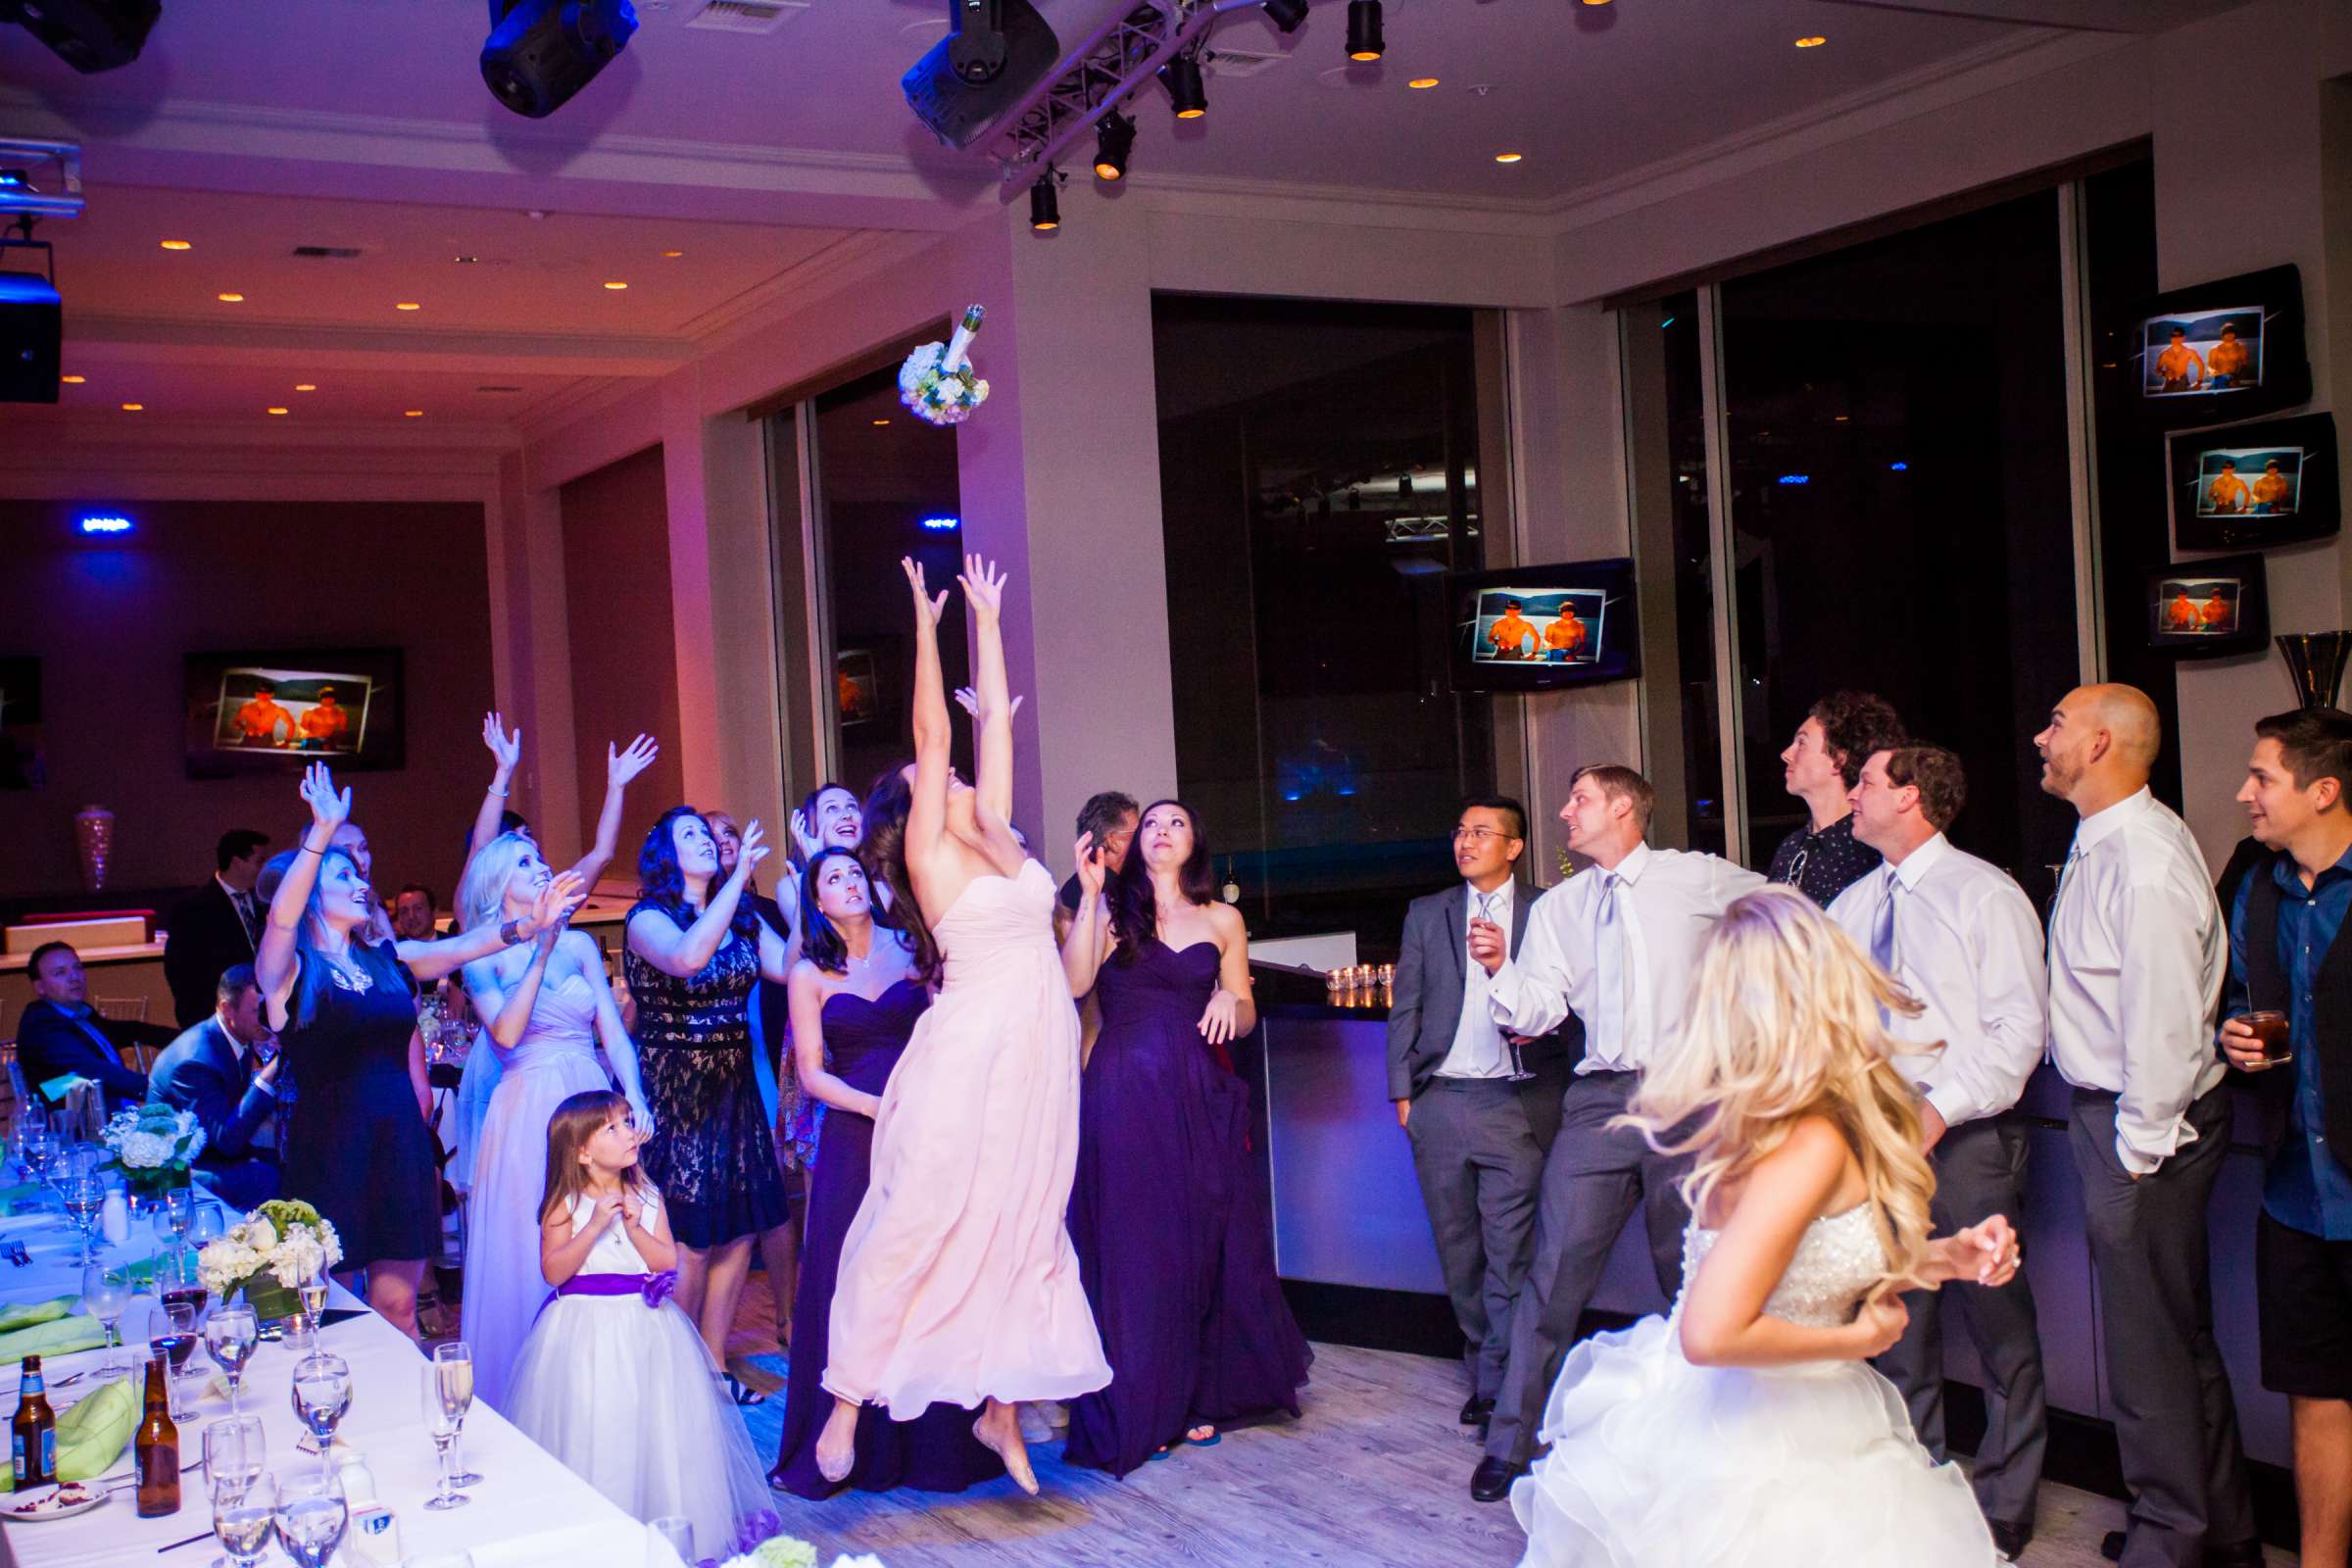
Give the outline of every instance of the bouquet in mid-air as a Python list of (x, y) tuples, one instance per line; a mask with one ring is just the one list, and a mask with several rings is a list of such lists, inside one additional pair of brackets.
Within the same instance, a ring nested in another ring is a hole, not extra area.
[(912, 414), (938, 426), (960, 424), (986, 400), (990, 386), (968, 360), (968, 348), (986, 317), (982, 306), (974, 304), (966, 308), (951, 339), (945, 344), (935, 341), (915, 347), (904, 363), (898, 375), (902, 402)]

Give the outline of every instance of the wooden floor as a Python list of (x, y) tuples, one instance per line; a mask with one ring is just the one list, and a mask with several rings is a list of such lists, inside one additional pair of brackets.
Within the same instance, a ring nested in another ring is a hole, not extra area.
[[(873, 1552), (890, 1568), (958, 1568), (979, 1564), (1050, 1568), (1275, 1568), (1317, 1564), (1392, 1568), (1511, 1568), (1525, 1544), (1508, 1505), (1473, 1503), (1466, 1485), (1481, 1450), (1455, 1418), (1462, 1396), (1454, 1364), (1419, 1356), (1318, 1344), (1302, 1420), (1231, 1433), (1214, 1448), (1186, 1448), (1118, 1482), (1058, 1463), (1058, 1443), (1032, 1448), (1045, 1494), (1030, 1500), (1005, 1481), (961, 1494), (848, 1494), (818, 1505), (780, 1494), (776, 1503), (788, 1530), (813, 1542), (827, 1564), (837, 1552)], [(2122, 1523), (2121, 1504), (2052, 1485), (2044, 1490), (2035, 1541), (2021, 1560), (2029, 1568), (2100, 1568), (2099, 1538)], [(747, 1289), (730, 1361), (761, 1385), (781, 1382), (769, 1297), (757, 1276)], [(781, 1422), (781, 1398), (745, 1412), (760, 1453), (771, 1456)], [(2273, 1551), (2273, 1565), (2292, 1563), (2291, 1554)]]

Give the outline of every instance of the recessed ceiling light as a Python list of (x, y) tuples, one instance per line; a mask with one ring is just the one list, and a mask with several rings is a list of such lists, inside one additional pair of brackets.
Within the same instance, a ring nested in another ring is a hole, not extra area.
[(1423, 90), (1437, 87), (1440, 83), (1440, 78), (1433, 76), (1415, 77), (1407, 82), (1408, 87), (1417, 90)]
[(160, 247), (169, 251), (187, 251), (193, 248), (191, 242), (175, 239), (165, 239), (160, 242)]
[(240, 292), (221, 292), (216, 295), (218, 300), (224, 303), (242, 303), (246, 297)]
[(270, 407), (266, 412), (271, 416), (287, 416), (291, 411), (284, 407)]
[(404, 312), (414, 312), (421, 309), (420, 304), (416, 302), (400, 302), (395, 305), (396, 310)]
[(295, 385), (294, 390), (303, 393), (313, 392), (317, 390), (316, 384), (310, 383), (300, 383)]
[(682, 258), (685, 253), (681, 250), (673, 249), (664, 251), (662, 254), (664, 259), (677, 259)]
[(1584, 4), (1590, 6), (1604, 6), (1612, 2), (1609, 0), (1583, 0)]
[(65, 374), (60, 377), (61, 383), (77, 385), (85, 383), (85, 377), (79, 374)]
[(608, 290), (617, 291), (626, 290), (630, 286), (626, 281), (612, 280), (604, 281), (603, 287)]
[(122, 403), (121, 407), (123, 412), (141, 412), (145, 406), (139, 402)]
[(478, 263), (478, 257), (471, 255), (458, 255), (453, 258), (454, 263), (469, 265)]
[(888, 418), (875, 418), (870, 422), (875, 426), (888, 426), (892, 421)]
[(424, 410), (408, 410), (404, 412), (404, 416), (409, 417), (419, 417), (423, 416)]
[(1809, 49), (1818, 47), (1826, 44), (1827, 40), (1825, 36), (1817, 35), (1808, 35), (1794, 40), (1794, 47), (1801, 49)]
[(1505, 152), (1494, 155), (1494, 161), (1500, 164), (1509, 165), (1523, 161), (1524, 154), (1517, 152)]

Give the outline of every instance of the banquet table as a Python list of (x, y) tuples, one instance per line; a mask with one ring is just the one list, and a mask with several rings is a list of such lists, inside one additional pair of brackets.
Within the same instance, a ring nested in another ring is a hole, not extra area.
[[(464, 1459), (484, 1481), (466, 1490), (469, 1504), (442, 1513), (421, 1506), (436, 1489), (436, 1458), (420, 1411), (421, 1355), (414, 1343), (337, 1285), (327, 1304), (363, 1314), (320, 1329), (319, 1346), (351, 1363), (354, 1395), (336, 1441), (363, 1451), (380, 1501), (394, 1511), (407, 1562), (470, 1562), (470, 1568), (642, 1568), (677, 1566), (677, 1554), (651, 1541), (649, 1532), (485, 1404), (474, 1404), (463, 1428)], [(218, 1556), (201, 1460), (203, 1425), (227, 1411), (227, 1399), (207, 1390), (180, 1427), (182, 1506), (172, 1515), (141, 1520), (127, 1488), (81, 1515), (41, 1522), (0, 1520), (0, 1563), (35, 1568), (116, 1568), (152, 1561), (159, 1568), (203, 1568)], [(29, 1267), (0, 1262), (0, 1303), (53, 1298), (79, 1290), (78, 1244), (60, 1215), (0, 1218), (0, 1242), (23, 1240), (33, 1258)], [(239, 1410), (264, 1420), (272, 1469), (281, 1474), (320, 1461), (295, 1445), (305, 1434), (291, 1407), (292, 1372), (300, 1351), (291, 1340), (262, 1345), (244, 1372)], [(161, 1317), (156, 1296), (142, 1293), (125, 1310), (121, 1325), (126, 1360), (141, 1352), (150, 1320)], [(95, 1349), (43, 1358), (51, 1388), (67, 1375), (102, 1364), (106, 1351)], [(150, 1256), (154, 1243), (140, 1226), (129, 1241), (105, 1250), (119, 1264)], [(59, 1413), (92, 1390), (94, 1373), (50, 1396)], [(129, 1446), (95, 1484), (103, 1487), (132, 1473)], [(273, 1544), (260, 1561), (272, 1568), (287, 1560)], [(0, 1388), (14, 1388), (17, 1368), (0, 1368)], [(0, 1415), (14, 1416), (16, 1398), (0, 1398)], [(335, 1563), (358, 1564), (347, 1543)], [(210, 1367), (201, 1346), (189, 1365)], [(202, 1541), (168, 1549), (203, 1531)]]

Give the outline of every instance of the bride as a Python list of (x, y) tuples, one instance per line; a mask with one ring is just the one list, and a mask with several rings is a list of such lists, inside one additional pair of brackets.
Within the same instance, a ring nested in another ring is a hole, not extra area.
[[(635, 1046), (621, 1022), (596, 940), (557, 924), (530, 942), (465, 966), (466, 995), (484, 1026), (478, 1051), (495, 1052), (500, 1073), (479, 1129), (471, 1175), (462, 1331), (472, 1351), (476, 1396), (502, 1411), (517, 1355), (549, 1290), (539, 1266), (539, 1218), (547, 1181), (547, 1129), (553, 1112), (572, 1095), (612, 1087), (595, 1052), (600, 1039), (642, 1137), (655, 1131), (641, 1085)], [(468, 862), (456, 897), (466, 929), (527, 907), (551, 874), (529, 836), (512, 831), (493, 839)]]
[(1915, 1013), (1919, 1006), (1800, 894), (1771, 887), (1737, 900), (1706, 938), (1682, 1045), (1650, 1071), (1628, 1118), (1661, 1148), (1695, 1156), (1683, 1188), (1693, 1216), (1685, 1237), (1685, 1289), (1669, 1314), (1581, 1344), (1566, 1359), (1540, 1431), (1550, 1451), (1513, 1489), (1512, 1505), (1529, 1539), (1522, 1568), (1751, 1568), (1816, 1562), (1846, 1568), (1990, 1568), (2001, 1560), (1959, 1467), (1935, 1463), (1917, 1442), (1900, 1396), (1866, 1361), (1895, 1344), (1907, 1319), (1898, 1292), (1965, 1278), (1999, 1286), (2018, 1266), (2016, 1235), (2000, 1215), (1945, 1239), (1928, 1239), (1932, 1171), (1923, 1153), (1912, 1087), (1890, 1065), (1881, 1009)]

